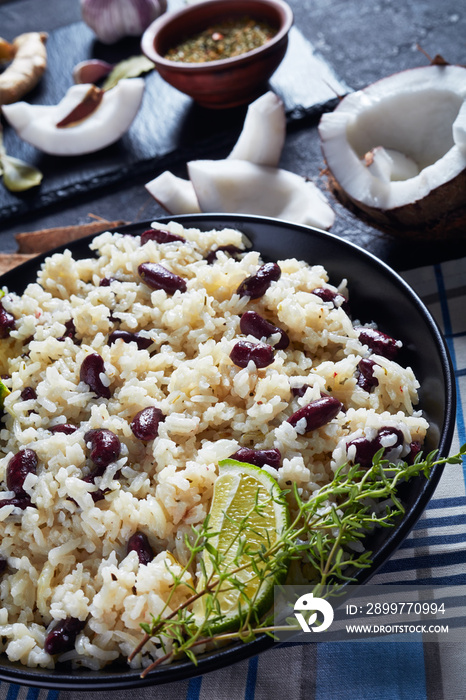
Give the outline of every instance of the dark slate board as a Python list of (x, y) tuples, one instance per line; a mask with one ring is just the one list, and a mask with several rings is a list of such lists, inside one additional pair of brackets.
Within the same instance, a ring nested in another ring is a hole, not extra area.
[[(241, 129), (246, 107), (218, 111), (202, 108), (166, 83), (154, 71), (146, 76), (146, 88), (142, 106), (129, 131), (115, 144), (96, 153), (77, 157), (55, 157), (40, 153), (35, 148), (20, 140), (9, 126), (4, 126), (4, 142), (7, 153), (34, 165), (42, 171), (44, 178), (41, 187), (16, 195), (0, 186), (0, 223), (18, 214), (35, 213), (53, 203), (68, 201), (80, 194), (100, 190), (109, 186), (115, 189), (123, 187), (136, 176), (151, 179), (163, 170), (192, 159), (228, 151)], [(329, 64), (316, 53), (312, 45), (297, 28), (292, 27), (288, 51), (283, 62), (272, 78), (270, 86), (284, 101), (290, 125), (314, 113), (319, 114), (333, 104), (337, 95), (346, 93), (349, 89), (336, 75)], [(91, 57), (101, 58), (113, 63), (140, 52), (138, 39), (126, 39), (113, 46), (106, 46), (95, 40), (95, 34), (80, 20), (52, 31), (47, 42), (48, 69), (38, 87), (27, 96), (28, 101), (39, 104), (56, 104), (72, 84), (72, 69), (78, 62)]]

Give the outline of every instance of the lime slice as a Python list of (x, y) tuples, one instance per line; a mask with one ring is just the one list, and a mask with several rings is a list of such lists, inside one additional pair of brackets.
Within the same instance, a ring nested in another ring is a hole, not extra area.
[[(198, 592), (204, 588), (207, 580), (218, 581), (218, 574), (214, 572), (213, 560), (219, 557), (215, 571), (228, 571), (241, 584), (237, 587), (227, 580), (222, 583), (219, 590), (215, 589), (208, 595), (201, 596), (192, 607), (197, 627), (205, 621), (210, 633), (216, 633), (240, 627), (240, 618), (253, 608), (256, 617), (262, 617), (273, 605), (273, 587), (286, 572), (282, 568), (278, 575), (272, 568), (276, 553), (264, 561), (253, 553), (261, 551), (266, 552), (276, 544), (288, 522), (288, 510), (277, 483), (265, 470), (249, 464), (227, 459), (219, 463), (219, 475), (215, 483), (209, 522), (209, 532), (217, 533), (209, 538), (203, 556), (205, 571), (197, 586)], [(240, 533), (240, 524), (245, 522), (248, 526)], [(245, 550), (241, 549), (242, 541), (248, 541)], [(207, 606), (215, 608), (207, 614)]]

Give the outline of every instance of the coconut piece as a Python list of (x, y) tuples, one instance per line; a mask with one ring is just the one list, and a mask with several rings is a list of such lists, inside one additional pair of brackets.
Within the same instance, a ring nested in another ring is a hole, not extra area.
[(145, 185), (145, 187), (161, 206), (171, 214), (178, 214), (199, 213), (200, 209), (194, 188), (190, 181), (177, 177), (169, 171), (165, 171)]
[(188, 163), (189, 176), (194, 187), (202, 212), (233, 212), (268, 216), (327, 229), (334, 223), (334, 214), (325, 197), (313, 183), (294, 173), (280, 169), (257, 165), (243, 160), (227, 159), (223, 160), (199, 160)]
[(386, 149), (381, 146), (379, 146), (366, 153), (364, 157), (364, 162), (373, 176), (379, 178), (382, 182), (389, 183), (390, 181), (405, 180), (415, 176), (419, 173), (419, 169), (416, 163), (409, 157), (393, 149)]
[(235, 145), (228, 158), (245, 160), (260, 165), (277, 167), (282, 153), (286, 134), (286, 121), (283, 101), (274, 93), (269, 91), (250, 104), (247, 111), (242, 131)]
[(64, 128), (56, 128), (58, 124), (82, 103), (92, 86), (88, 84), (73, 85), (59, 104), (50, 106), (36, 105), (21, 102), (1, 107), (5, 117), (20, 137), (40, 150), (50, 154), (64, 156), (85, 154), (99, 150), (115, 142), (128, 130), (140, 107), (144, 89), (144, 80), (140, 78), (122, 79), (113, 89), (104, 92), (100, 105), (85, 118)]
[(343, 98), (333, 113), (323, 114), (319, 127), (323, 153), (329, 170), (331, 186), (342, 202), (370, 217), (375, 224), (394, 234), (428, 237), (466, 235), (466, 68), (458, 66), (432, 65), (402, 72), (381, 80), (366, 88)]

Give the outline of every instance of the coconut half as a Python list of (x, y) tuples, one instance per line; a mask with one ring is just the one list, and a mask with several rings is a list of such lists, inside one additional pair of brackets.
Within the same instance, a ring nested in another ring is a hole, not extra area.
[(372, 219), (376, 224), (392, 233), (431, 238), (466, 234), (466, 68), (460, 66), (433, 65), (404, 71), (381, 80), (342, 99), (334, 111), (322, 116), (319, 126), (322, 149), (328, 168), (331, 186), (343, 203), (354, 206)]

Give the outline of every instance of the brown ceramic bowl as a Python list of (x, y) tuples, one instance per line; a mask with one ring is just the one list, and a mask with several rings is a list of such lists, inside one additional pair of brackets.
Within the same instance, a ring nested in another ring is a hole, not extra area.
[[(143, 53), (154, 62), (160, 75), (174, 87), (190, 96), (201, 105), (213, 108), (226, 108), (251, 102), (267, 89), (267, 82), (284, 57), (288, 42), (288, 33), (293, 21), (292, 9), (283, 0), (207, 0), (176, 12), (166, 13), (152, 23), (143, 34), (141, 45)], [(205, 29), (213, 23), (230, 18), (236, 18), (245, 16), (264, 21), (277, 29), (276, 35), (263, 46), (235, 57), (201, 63), (191, 63), (169, 60), (164, 57), (168, 50), (188, 38)]]

